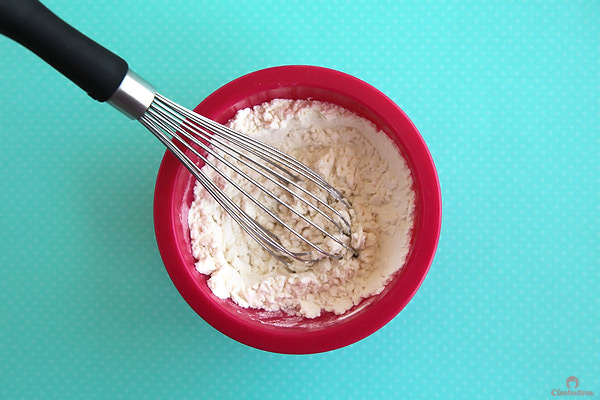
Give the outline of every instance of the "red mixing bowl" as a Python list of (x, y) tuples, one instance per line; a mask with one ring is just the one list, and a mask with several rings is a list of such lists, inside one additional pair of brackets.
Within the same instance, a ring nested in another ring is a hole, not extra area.
[(232, 118), (237, 110), (256, 105), (277, 98), (300, 99), (312, 99), (336, 104), (368, 119), (391, 138), (411, 169), (416, 193), (415, 224), (412, 234), (411, 248), (405, 265), (392, 279), (381, 294), (366, 299), (343, 315), (326, 313), (315, 319), (307, 319), (240, 307), (231, 301), (217, 298), (206, 284), (208, 277), (196, 271), (192, 254), (187, 219), (189, 208), (193, 199), (194, 178), (170, 152), (166, 152), (159, 170), (155, 189), (154, 214), (157, 243), (165, 266), (178, 291), (187, 302), (205, 321), (224, 334), (242, 343), (263, 350), (281, 353), (298, 354), (323, 352), (349, 345), (364, 338), (382, 327), (401, 311), (414, 295), (428, 272), (437, 246), (441, 224), (441, 195), (436, 169), (427, 147), (415, 126), (394, 102), (374, 87), (350, 75), (334, 70), (311, 66), (283, 66), (257, 71), (239, 78), (218, 89), (196, 107), (195, 111), (220, 123), (225, 123)]

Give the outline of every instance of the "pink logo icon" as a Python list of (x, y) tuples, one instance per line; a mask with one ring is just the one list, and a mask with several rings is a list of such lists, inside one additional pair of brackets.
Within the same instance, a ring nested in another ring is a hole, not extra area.
[(567, 388), (576, 388), (579, 386), (579, 382), (577, 377), (573, 376), (571, 376), (567, 378), (566, 383)]

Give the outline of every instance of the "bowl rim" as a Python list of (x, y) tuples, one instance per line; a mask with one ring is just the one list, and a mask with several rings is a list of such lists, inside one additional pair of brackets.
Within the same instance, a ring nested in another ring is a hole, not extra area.
[(304, 65), (287, 65), (264, 69), (249, 73), (226, 84), (212, 93), (193, 110), (210, 118), (233, 104), (233, 99), (243, 100), (261, 91), (266, 92), (289, 87), (301, 88), (306, 87), (332, 92), (356, 102), (370, 110), (390, 128), (396, 130), (401, 127), (410, 130), (410, 134), (403, 134), (404, 147), (412, 158), (413, 179), (418, 180), (421, 188), (418, 200), (420, 207), (420, 216), (416, 230), (423, 233), (413, 239), (412, 248), (400, 281), (384, 293), (381, 298), (369, 308), (369, 312), (322, 329), (298, 331), (290, 329), (256, 325), (222, 310), (218, 302), (209, 298), (199, 289), (194, 275), (195, 269), (185, 262), (175, 231), (174, 222), (181, 209), (181, 200), (174, 199), (173, 192), (176, 174), (184, 167), (167, 149), (162, 160), (157, 176), (154, 198), (154, 221), (157, 244), (167, 272), (180, 294), (196, 313), (217, 330), (237, 341), (252, 347), (267, 351), (290, 354), (305, 354), (329, 351), (352, 344), (372, 334), (393, 319), (410, 301), (427, 275), (435, 254), (441, 230), (442, 207), (439, 180), (433, 159), (419, 131), (398, 105), (383, 93), (369, 84), (349, 74), (328, 68)]

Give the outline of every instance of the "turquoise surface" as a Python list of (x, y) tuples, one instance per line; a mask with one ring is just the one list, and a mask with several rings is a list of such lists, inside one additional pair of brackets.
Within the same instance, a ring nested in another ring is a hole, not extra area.
[(267, 353), (241, 345), (214, 330), (186, 305), (168, 278), (155, 243), (152, 216), (154, 180), (164, 150), (153, 136), (106, 105), (96, 103), (44, 63), (6, 38), (0, 38), (0, 399), (302, 398), (551, 399), (553, 389), (567, 390), (566, 378), (577, 376), (580, 389), (600, 394), (600, 3), (596, 1), (393, 2), (235, 1), (46, 0), (46, 4), (58, 14), (129, 61), (130, 66), (174, 100), (192, 108), (216, 88), (250, 71), (283, 64), (311, 64), (333, 68), (355, 75), (382, 90), (402, 107), (420, 130), (437, 164), (443, 195), (443, 229), (435, 261), (418, 294), (398, 316), (377, 333), (347, 348), (319, 355), (289, 356)]

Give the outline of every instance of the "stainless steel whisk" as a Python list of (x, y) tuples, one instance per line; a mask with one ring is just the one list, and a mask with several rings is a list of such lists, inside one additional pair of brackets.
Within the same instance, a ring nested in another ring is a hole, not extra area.
[[(351, 230), (349, 204), (342, 194), (330, 185), (318, 174), (300, 162), (273, 147), (217, 123), (177, 104), (157, 93), (154, 87), (132, 71), (124, 60), (79, 32), (56, 16), (37, 0), (0, 0), (0, 32), (28, 48), (100, 102), (107, 102), (132, 119), (136, 119), (156, 136), (185, 166), (243, 230), (267, 251), (289, 266), (292, 260), (309, 264), (323, 257), (340, 258), (347, 252), (355, 253), (350, 244)], [(214, 169), (224, 181), (238, 190), (268, 218), (286, 230), (296, 242), (292, 247), (286, 246), (280, 238), (226, 195), (223, 189), (204, 172), (207, 167)], [(236, 174), (271, 200), (268, 205), (255, 198), (246, 187), (232, 177)], [(303, 229), (297, 229), (281, 217), (282, 211), (302, 221)], [(326, 241), (337, 243), (338, 251), (326, 250)], [(188, 155), (203, 161), (206, 167), (200, 168)]]

